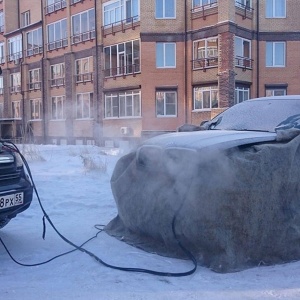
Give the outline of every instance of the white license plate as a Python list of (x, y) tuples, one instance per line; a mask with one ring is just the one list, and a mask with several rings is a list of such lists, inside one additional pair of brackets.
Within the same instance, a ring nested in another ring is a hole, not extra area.
[(18, 193), (2, 196), (0, 196), (0, 209), (4, 209), (15, 206), (23, 204), (23, 192)]

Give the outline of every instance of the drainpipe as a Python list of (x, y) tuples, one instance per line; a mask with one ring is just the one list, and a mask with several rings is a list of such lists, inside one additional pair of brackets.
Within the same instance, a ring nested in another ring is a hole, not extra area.
[(184, 34), (184, 54), (185, 58), (184, 65), (184, 77), (185, 75), (184, 84), (184, 101), (185, 119), (185, 123), (189, 122), (188, 121), (188, 102), (187, 97), (188, 99), (188, 94), (187, 85), (188, 81), (187, 76), (188, 78), (187, 69), (188, 71), (187, 65), (188, 61), (187, 56), (187, 0), (185, 0), (184, 17), (185, 15)]
[(257, 60), (256, 65), (257, 69), (256, 84), (256, 97), (259, 97), (259, 89), (260, 79), (259, 81), (260, 74), (259, 70), (260, 70), (260, 50), (260, 35), (259, 18), (259, 0), (257, 0), (256, 14), (257, 22), (256, 26), (257, 28)]

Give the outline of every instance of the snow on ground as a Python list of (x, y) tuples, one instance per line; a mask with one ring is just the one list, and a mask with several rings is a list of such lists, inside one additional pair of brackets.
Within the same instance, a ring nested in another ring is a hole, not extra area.
[[(9, 300), (22, 299), (26, 300), (67, 299), (95, 299), (114, 300), (118, 299), (149, 300), (206, 299), (210, 300), (229, 299), (300, 299), (300, 262), (268, 267), (259, 267), (235, 273), (225, 274), (217, 274), (200, 265), (195, 273), (189, 276), (176, 278), (155, 276), (141, 273), (131, 273), (110, 269), (100, 264), (84, 253), (77, 251), (40, 266), (26, 267), (18, 265), (12, 261), (0, 243), (0, 291), (1, 299)], [(58, 230), (73, 242), (79, 245), (97, 233), (96, 224), (106, 224), (118, 213), (110, 188), (110, 179), (115, 163), (122, 153), (114, 149), (102, 149), (91, 146), (67, 146), (45, 145), (44, 146), (19, 147), (25, 153), (41, 199), (45, 209)], [(32, 206), (14, 219), (0, 231), (0, 235), (15, 259), (24, 264), (33, 264), (45, 261), (59, 254), (73, 249), (60, 238), (47, 222), (46, 239), (42, 238), (43, 231), (42, 212), (35, 196)], [(181, 272), (190, 270), (193, 266), (189, 261), (157, 256), (132, 247), (102, 232), (84, 247), (106, 262), (118, 266), (144, 268), (160, 271)], [(107, 172), (84, 169), (82, 157), (91, 157), (96, 161), (104, 162), (107, 167)], [(38, 156), (45, 160), (37, 160)]]

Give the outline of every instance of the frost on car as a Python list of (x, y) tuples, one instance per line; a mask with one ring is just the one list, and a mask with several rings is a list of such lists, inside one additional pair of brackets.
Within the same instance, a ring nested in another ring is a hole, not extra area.
[(8, 222), (18, 214), (23, 211), (29, 207), (32, 200), (33, 189), (32, 185), (27, 176), (24, 170), (24, 167), (21, 158), (17, 152), (16, 149), (12, 149), (11, 144), (4, 142), (0, 142), (0, 228), (4, 227)]
[(285, 96), (254, 99), (235, 105), (200, 127), (198, 131), (170, 133), (147, 140), (133, 152), (120, 158), (115, 167), (111, 180), (112, 191), (118, 208), (118, 215), (105, 227), (108, 233), (138, 247), (164, 255), (175, 257), (184, 257), (175, 240), (171, 224), (175, 216), (175, 232), (181, 243), (192, 252), (200, 264), (208, 267), (217, 272), (232, 272), (259, 265), (281, 263), (300, 259), (300, 96)]

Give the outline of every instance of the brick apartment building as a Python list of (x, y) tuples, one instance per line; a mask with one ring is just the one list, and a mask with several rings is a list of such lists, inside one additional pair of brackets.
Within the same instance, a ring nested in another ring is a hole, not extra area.
[(130, 141), (166, 132), (175, 131), (177, 127), (185, 123), (197, 124), (214, 116), (224, 109), (247, 99), (268, 95), (300, 94), (300, 21), (298, 14), (300, 7), (300, 0), (128, 0), (0, 0), (0, 60), (2, 72), (0, 79), (0, 134), (2, 138), (26, 137), (38, 142), (64, 144), (117, 144), (119, 140)]

